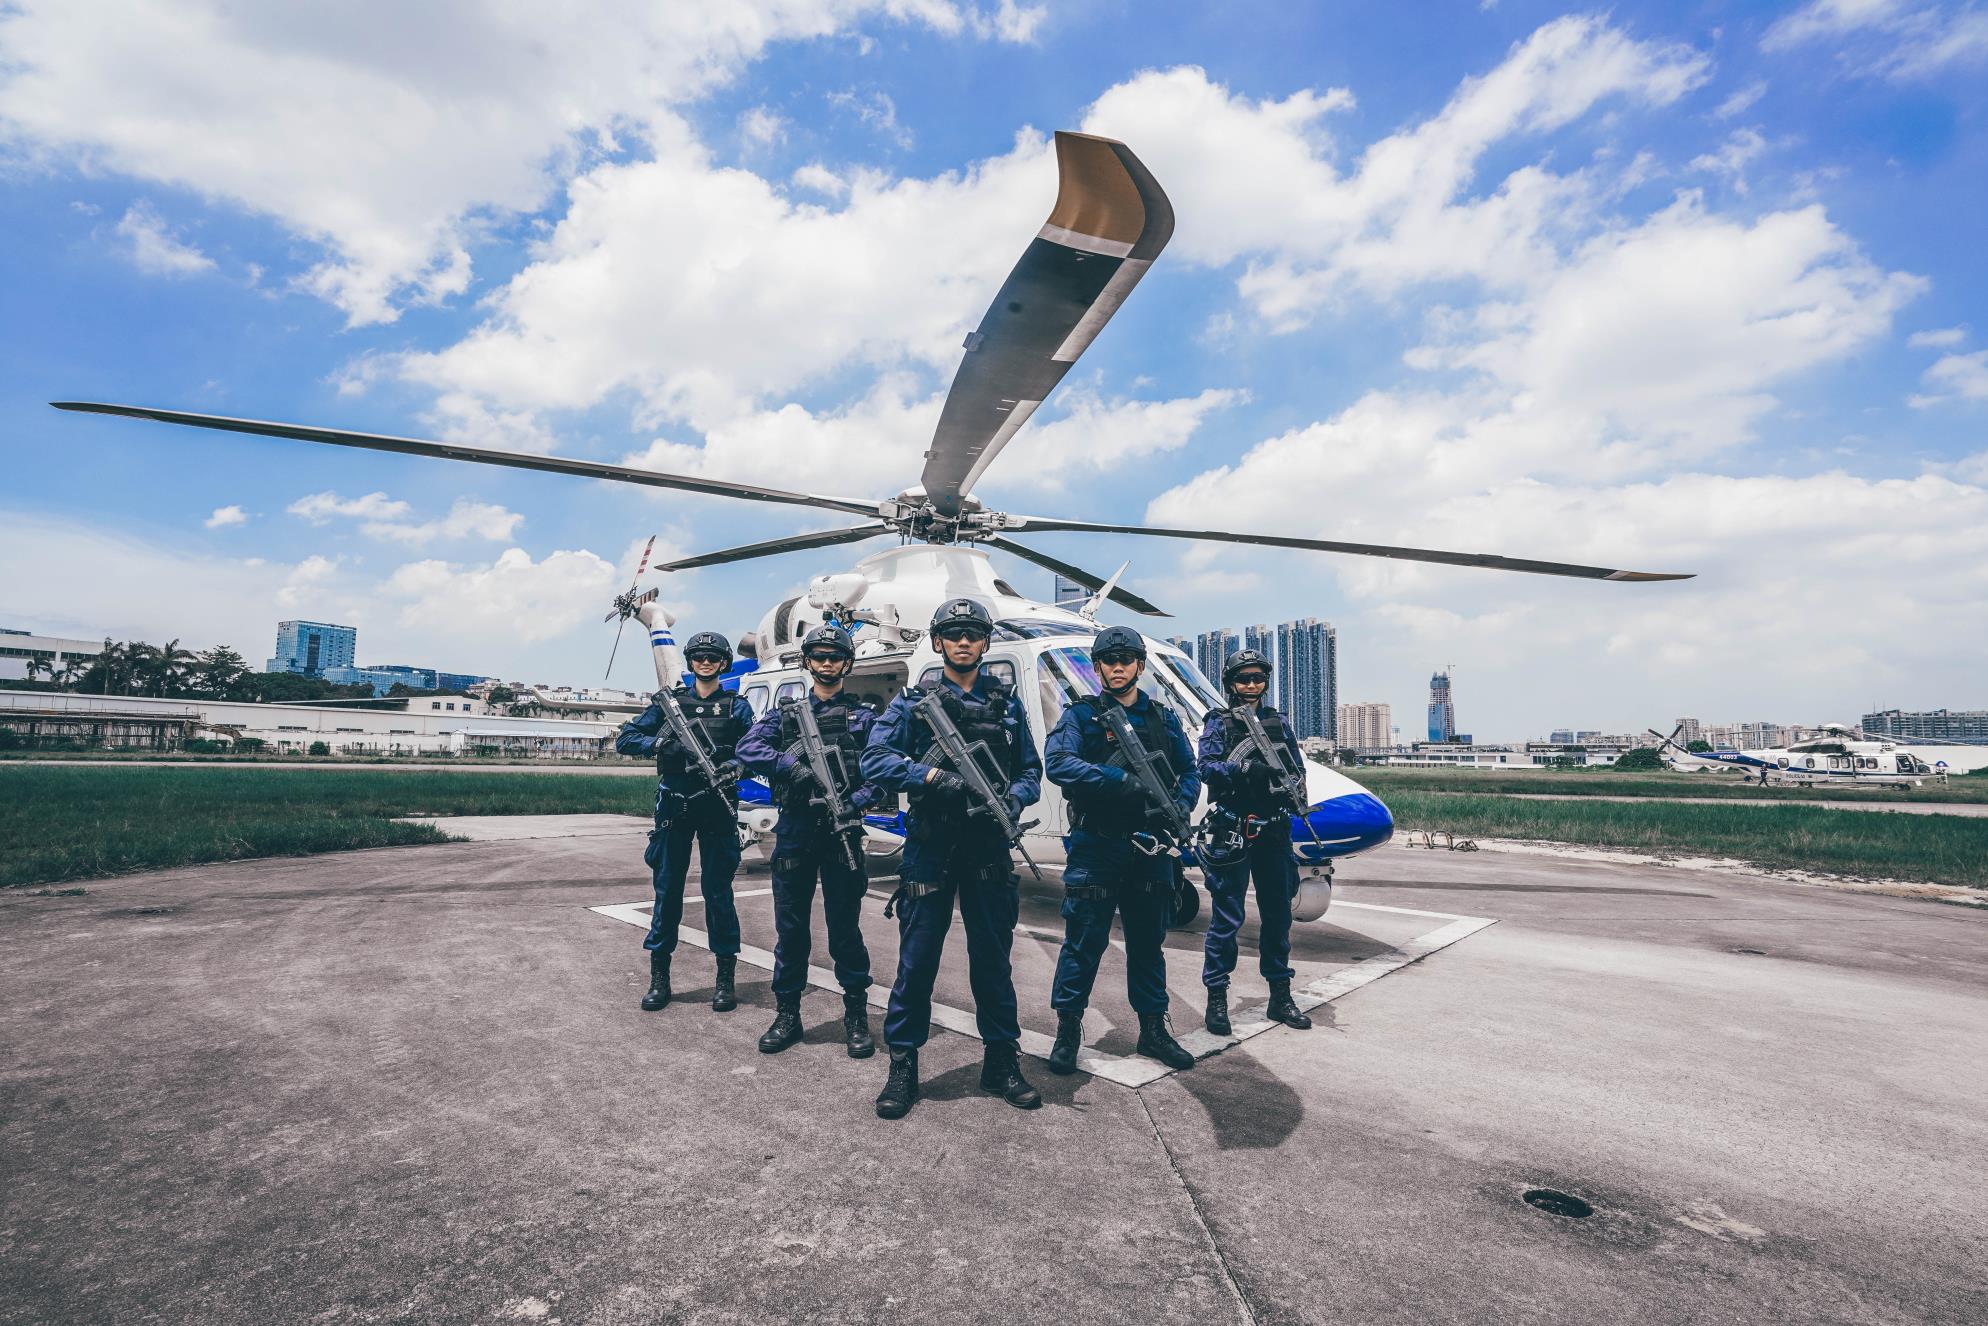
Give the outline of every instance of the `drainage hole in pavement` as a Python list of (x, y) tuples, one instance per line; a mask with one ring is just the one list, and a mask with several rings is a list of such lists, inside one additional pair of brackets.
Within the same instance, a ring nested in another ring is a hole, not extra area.
[(1522, 1200), (1529, 1205), (1553, 1215), (1573, 1219), (1583, 1219), (1593, 1214), (1593, 1208), (1588, 1202), (1576, 1196), (1550, 1189), (1538, 1188), (1525, 1191), (1522, 1195)]

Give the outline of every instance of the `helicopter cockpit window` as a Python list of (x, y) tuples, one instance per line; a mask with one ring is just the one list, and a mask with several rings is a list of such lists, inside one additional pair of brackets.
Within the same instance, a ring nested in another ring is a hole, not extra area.
[(1069, 622), (1030, 618), (1008, 618), (994, 623), (993, 639), (998, 640), (1035, 639), (1059, 636), (1074, 636), (1087, 637), (1095, 635), (1098, 628), (1093, 625), (1081, 625)]
[(1100, 685), (1086, 648), (1078, 647), (1046, 648), (1038, 657), (1039, 685), (1042, 721), (1046, 732), (1060, 720), (1064, 709), (1073, 701), (1100, 693)]
[(798, 699), (803, 693), (803, 683), (797, 680), (780, 683), (776, 692), (776, 702), (784, 702), (790, 699)]
[(1162, 654), (1155, 654), (1165, 670), (1170, 673), (1201, 701), (1201, 709), (1211, 709), (1225, 707), (1222, 698), (1216, 689), (1189, 659)]
[(745, 695), (749, 705), (756, 716), (763, 716), (768, 707), (770, 695), (769, 688), (763, 685), (747, 687)]

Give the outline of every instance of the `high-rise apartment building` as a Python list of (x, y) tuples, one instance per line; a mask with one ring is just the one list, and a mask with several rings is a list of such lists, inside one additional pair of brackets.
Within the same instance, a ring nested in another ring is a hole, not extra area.
[(299, 673), (314, 677), (321, 676), (327, 668), (348, 668), (353, 665), (356, 649), (356, 627), (305, 621), (285, 621), (278, 624), (274, 656), (268, 660), (266, 671)]
[(1308, 618), (1277, 625), (1274, 637), (1276, 707), (1285, 715), (1297, 736), (1337, 740), (1338, 724), (1336, 629), (1329, 623)]
[(1944, 709), (1916, 712), (1893, 709), (1863, 714), (1859, 725), (1866, 734), (1875, 737), (1909, 738), (1927, 741), (1957, 741), (1971, 743), (1988, 741), (1988, 711), (1951, 711)]
[(1428, 740), (1437, 743), (1450, 743), (1457, 739), (1456, 721), (1450, 676), (1447, 669), (1432, 675), (1428, 708)]
[(1228, 658), (1240, 650), (1243, 646), (1235, 631), (1219, 629), (1197, 636), (1195, 654), (1197, 666), (1206, 677), (1219, 686), (1222, 670)]
[(1260, 624), (1244, 627), (1242, 648), (1255, 651), (1274, 662), (1275, 656), (1275, 634), (1269, 625)]
[(1354, 703), (1337, 706), (1337, 743), (1341, 748), (1368, 751), (1382, 750), (1392, 746), (1391, 706), (1385, 703)]
[(1092, 591), (1082, 585), (1059, 574), (1054, 574), (1053, 579), (1053, 602), (1055, 606), (1075, 608), (1082, 605), (1091, 597)]

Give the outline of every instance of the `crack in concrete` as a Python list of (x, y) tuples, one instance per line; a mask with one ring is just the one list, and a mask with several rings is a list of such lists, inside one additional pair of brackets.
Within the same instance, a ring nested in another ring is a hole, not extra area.
[(1189, 1202), (1197, 1225), (1202, 1231), (1222, 1276), (1223, 1281), (1235, 1303), (1241, 1320), (1249, 1326), (1257, 1326), (1258, 1316), (1234, 1274), (1214, 1232), (1197, 1193), (1187, 1180), (1170, 1145), (1166, 1140), (1143, 1092), (1135, 1090), (1155, 1140), (1165, 1155), (1170, 1172)]

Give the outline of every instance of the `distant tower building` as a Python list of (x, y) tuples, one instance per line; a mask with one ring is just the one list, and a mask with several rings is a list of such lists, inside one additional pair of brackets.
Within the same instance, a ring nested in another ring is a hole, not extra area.
[(1242, 648), (1255, 651), (1274, 661), (1275, 655), (1275, 634), (1270, 626), (1262, 624), (1244, 627)]
[[(1276, 706), (1287, 717), (1297, 736), (1337, 740), (1338, 726), (1336, 629), (1329, 623), (1308, 618), (1279, 625), (1275, 630)], [(1271, 642), (1267, 631), (1265, 643)]]
[(1239, 651), (1242, 646), (1236, 632), (1226, 629), (1220, 629), (1199, 635), (1196, 644), (1196, 664), (1204, 675), (1219, 686), (1221, 672), (1229, 657)]
[(1446, 743), (1456, 740), (1456, 722), (1449, 671), (1445, 669), (1432, 675), (1428, 711), (1428, 738), (1431, 742)]
[(1391, 707), (1385, 703), (1353, 703), (1339, 706), (1337, 713), (1338, 747), (1366, 751), (1385, 749), (1391, 745)]
[(321, 676), (327, 668), (351, 668), (356, 654), (356, 627), (305, 621), (285, 621), (278, 624), (274, 656), (268, 660), (266, 671), (298, 673), (314, 677)]
[(1696, 718), (1681, 717), (1676, 720), (1676, 741), (1688, 745), (1691, 741), (1704, 740), (1704, 725)]
[(1084, 586), (1057, 573), (1053, 578), (1053, 601), (1056, 606), (1073, 608), (1081, 605), (1091, 597), (1092, 591)]

